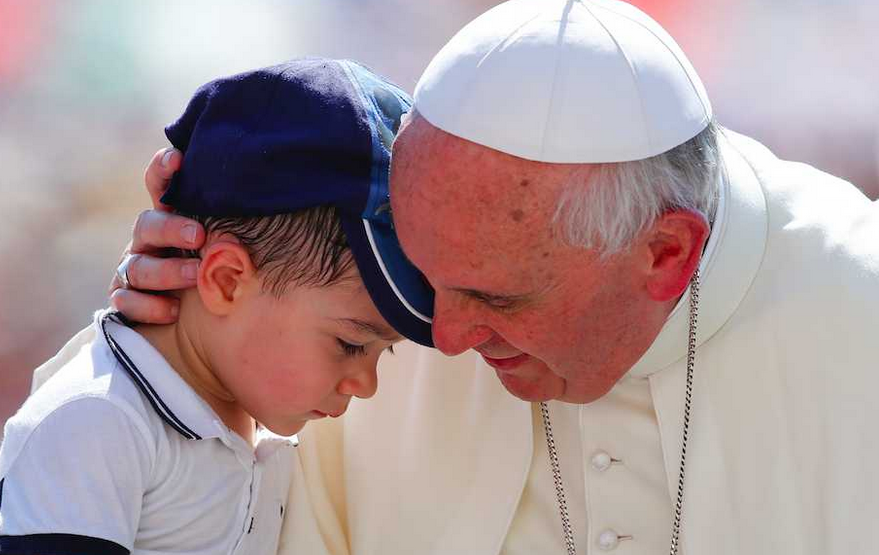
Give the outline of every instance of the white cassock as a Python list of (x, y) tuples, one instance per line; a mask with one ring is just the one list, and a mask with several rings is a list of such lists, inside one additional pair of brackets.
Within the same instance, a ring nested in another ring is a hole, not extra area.
[[(703, 263), (693, 405), (687, 461), (681, 552), (688, 555), (879, 554), (879, 207), (849, 184), (801, 164), (782, 162), (753, 140), (730, 133), (723, 145), (728, 175), (720, 210)], [(340, 516), (322, 519), (334, 553), (377, 554), (565, 554), (543, 427), (532, 406), (510, 396), (476, 354), (451, 359), (413, 346), (384, 361), (377, 398), (353, 405), (343, 422), (322, 422), (303, 431), (305, 478), (322, 477), (324, 484), (312, 484), (313, 497)], [(686, 368), (687, 306), (684, 298), (649, 351), (607, 397), (586, 406), (549, 403), (578, 553), (644, 554), (667, 553), (678, 477)], [(291, 521), (284, 539), (284, 555), (318, 552), (298, 544), (297, 526)]]
[[(728, 172), (721, 207), (703, 263), (694, 392), (686, 470), (681, 553), (689, 555), (778, 554), (865, 555), (879, 552), (879, 206), (849, 184), (801, 164), (782, 162), (755, 141), (730, 133), (722, 142)], [(331, 553), (360, 555), (565, 553), (542, 425), (532, 406), (507, 394), (489, 368), (473, 353), (450, 359), (430, 350), (407, 344), (382, 362), (379, 393), (371, 401), (354, 403), (343, 420), (313, 422), (303, 431), (281, 546), (282, 555)], [(654, 554), (667, 552), (678, 476), (686, 367), (687, 314), (685, 297), (645, 356), (606, 397), (586, 406), (549, 403), (578, 553)], [(36, 373), (38, 384), (88, 335), (82, 335)]]

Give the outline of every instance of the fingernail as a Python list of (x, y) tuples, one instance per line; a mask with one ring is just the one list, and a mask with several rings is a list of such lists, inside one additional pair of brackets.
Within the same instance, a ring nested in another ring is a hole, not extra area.
[(194, 244), (196, 239), (197, 233), (197, 227), (192, 224), (187, 224), (182, 228), (181, 233), (182, 236), (185, 241), (191, 244)]
[(169, 161), (174, 151), (174, 149), (170, 147), (169, 147), (163, 155), (161, 160), (161, 164), (163, 167), (167, 167)]
[(182, 266), (182, 275), (184, 279), (195, 283), (197, 277), (198, 265), (197, 263), (188, 263)]

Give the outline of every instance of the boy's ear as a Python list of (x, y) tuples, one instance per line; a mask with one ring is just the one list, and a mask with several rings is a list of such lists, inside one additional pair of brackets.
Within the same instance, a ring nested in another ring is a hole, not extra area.
[(649, 231), (644, 243), (646, 256), (647, 290), (652, 299), (658, 301), (668, 301), (680, 297), (688, 285), (691, 277), (698, 264), (710, 230), (705, 218), (699, 213), (688, 210), (678, 210), (663, 214)]
[(199, 267), (197, 283), (199, 294), (206, 309), (217, 316), (225, 316), (231, 312), (236, 301), (258, 286), (256, 269), (247, 250), (239, 243), (229, 240), (218, 239), (202, 249), (202, 258)]

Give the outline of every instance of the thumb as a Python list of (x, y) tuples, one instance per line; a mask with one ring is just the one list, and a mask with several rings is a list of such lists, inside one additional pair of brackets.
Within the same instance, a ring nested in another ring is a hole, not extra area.
[(144, 180), (154, 208), (158, 210), (168, 211), (171, 209), (166, 205), (162, 204), (160, 200), (167, 188), (174, 173), (180, 169), (183, 157), (180, 151), (172, 147), (168, 147), (157, 151), (150, 162), (145, 171)]

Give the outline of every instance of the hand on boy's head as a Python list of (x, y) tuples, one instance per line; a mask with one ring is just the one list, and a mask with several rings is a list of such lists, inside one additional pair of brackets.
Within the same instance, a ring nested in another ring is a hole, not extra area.
[(172, 147), (167, 147), (157, 151), (144, 171), (144, 178), (145, 184), (152, 201), (153, 207), (158, 210), (169, 211), (169, 207), (161, 203), (160, 199), (166, 190), (174, 173), (180, 169), (183, 160), (182, 153), (178, 150)]
[(127, 267), (127, 273), (130, 289), (126, 289), (115, 272), (110, 285), (111, 305), (132, 320), (145, 323), (173, 323), (177, 317), (177, 299), (149, 292), (167, 291), (192, 287), (196, 283), (198, 260), (189, 259), (163, 258), (162, 251), (167, 248), (196, 249), (201, 247), (205, 238), (204, 228), (196, 222), (168, 212), (168, 207), (159, 202), (174, 172), (180, 168), (182, 156), (178, 150), (169, 148), (157, 151), (145, 171), (144, 180), (155, 209), (142, 212), (134, 224), (132, 241), (124, 253), (133, 255)]

